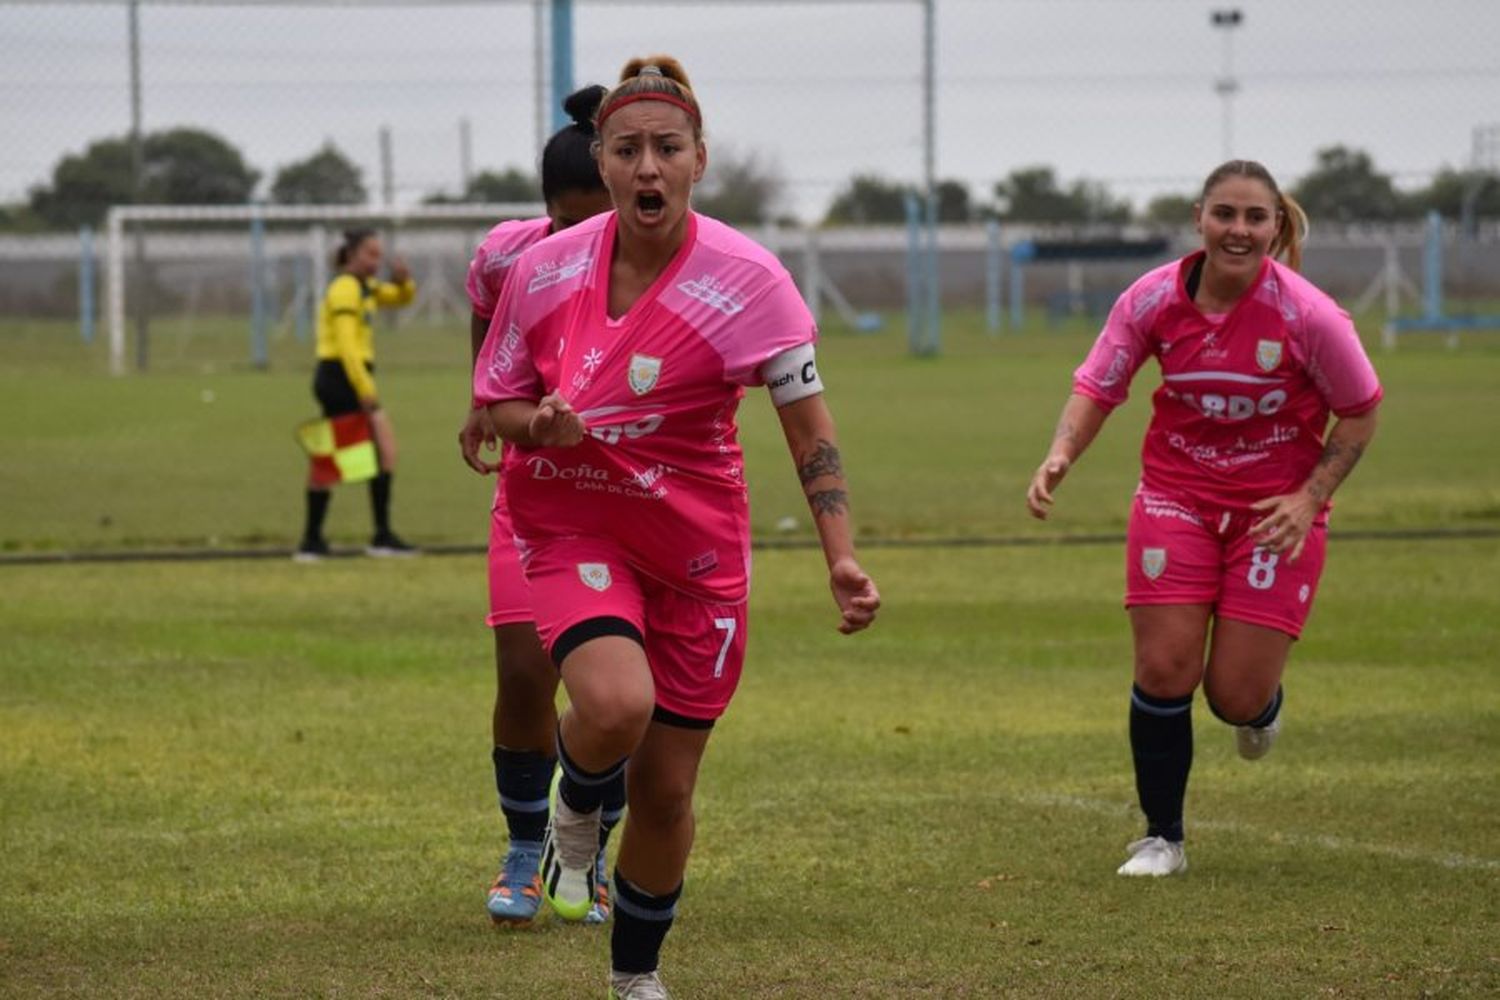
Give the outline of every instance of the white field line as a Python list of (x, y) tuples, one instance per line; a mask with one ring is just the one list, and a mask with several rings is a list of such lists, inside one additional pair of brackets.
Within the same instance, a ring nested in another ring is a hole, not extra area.
[[(1192, 818), (1189, 823), (1191, 827), (1233, 834), (1296, 847), (1311, 847), (1340, 852), (1386, 857), (1402, 861), (1429, 864), (1457, 870), (1500, 871), (1500, 859), (1425, 850), (1420, 848), (1358, 841), (1341, 837), (1266, 830), (1249, 824), (1233, 821)], [(1019, 794), (1003, 796), (1021, 804), (1042, 807), (1058, 807), (1097, 814), (1117, 816), (1134, 812), (1133, 806), (1122, 802), (1067, 795), (1037, 794)]]

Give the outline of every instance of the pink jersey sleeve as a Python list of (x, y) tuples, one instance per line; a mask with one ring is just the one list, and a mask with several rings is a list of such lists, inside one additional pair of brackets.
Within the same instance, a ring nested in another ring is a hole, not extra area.
[(1151, 321), (1173, 293), (1178, 263), (1174, 262), (1150, 272), (1130, 286), (1117, 300), (1085, 361), (1075, 370), (1073, 380), (1074, 391), (1093, 400), (1108, 411), (1126, 402), (1132, 377), (1153, 351), (1150, 329)]
[(535, 367), (523, 331), (522, 309), (526, 298), (520, 282), (510, 282), (505, 285), (475, 365), (473, 381), (473, 405), (479, 406), (509, 399), (539, 400), (545, 393)]
[(742, 385), (753, 386), (764, 384), (762, 369), (767, 361), (793, 347), (817, 341), (817, 330), (809, 310), (789, 276), (784, 275), (747, 308), (739, 336), (733, 340), (724, 356), (726, 376), (729, 381)]
[(1357, 415), (1376, 407), (1383, 395), (1383, 389), (1350, 317), (1335, 301), (1295, 273), (1279, 267), (1284, 288), (1294, 303), (1299, 318), (1288, 324), (1291, 332), (1291, 350), (1301, 363), (1331, 411), (1340, 417)]
[(469, 266), (465, 286), (474, 314), (486, 318), (493, 316), (499, 303), (505, 280), (512, 266), (524, 250), (546, 236), (552, 226), (549, 218), (507, 221), (492, 228), (477, 248)]
[(697, 215), (696, 247), (663, 302), (695, 327), (721, 357), (727, 382), (748, 387), (763, 384), (761, 369), (768, 360), (796, 346), (817, 341), (817, 326), (788, 272), (770, 252), (746, 236), (711, 218)]

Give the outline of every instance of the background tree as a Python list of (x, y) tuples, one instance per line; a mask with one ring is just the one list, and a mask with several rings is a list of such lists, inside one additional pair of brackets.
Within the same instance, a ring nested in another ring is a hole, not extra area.
[(693, 207), (707, 215), (733, 225), (750, 225), (767, 223), (776, 218), (781, 207), (785, 190), (785, 180), (778, 167), (753, 152), (742, 154), (731, 147), (715, 146), (710, 157), (708, 171), (703, 183), (696, 188), (693, 195)]
[[(848, 186), (836, 195), (825, 217), (826, 224), (903, 224), (906, 220), (906, 196), (917, 191), (915, 185), (893, 182), (877, 175), (861, 174), (853, 177)], [(967, 186), (961, 181), (949, 179), (936, 182), (939, 223), (959, 223), (971, 221), (975, 215)]]
[(1434, 209), (1450, 220), (1456, 219), (1462, 214), (1465, 198), (1473, 198), (1472, 210), (1476, 216), (1500, 217), (1500, 175), (1492, 171), (1457, 170), (1445, 166), (1434, 177), (1427, 187), (1412, 194), (1408, 200), (1413, 212), (1421, 214)]
[(1193, 196), (1176, 194), (1165, 194), (1152, 198), (1142, 214), (1143, 221), (1156, 225), (1176, 227), (1185, 226), (1191, 223), (1193, 206), (1197, 199)]
[(308, 158), (284, 166), (276, 174), (271, 185), (270, 196), (272, 201), (281, 204), (363, 204), (368, 196), (363, 183), (360, 169), (331, 143), (327, 142), (320, 150)]
[(1131, 212), (1128, 202), (1114, 199), (1102, 183), (1079, 179), (1064, 189), (1059, 183), (1052, 167), (1032, 166), (1014, 170), (994, 187), (997, 214), (1006, 221), (1038, 223), (1107, 223), (1120, 224), (1129, 220)]
[[(238, 149), (211, 132), (185, 127), (147, 134), (143, 140), (143, 187), (141, 204), (242, 204), (249, 201), (259, 174), (247, 165)], [(113, 137), (92, 142), (83, 153), (65, 156), (54, 168), (51, 185), (33, 188), (30, 198), (31, 209), (50, 226), (73, 227), (86, 223), (98, 225), (109, 205), (134, 203), (131, 148), (128, 137)]]
[(836, 195), (825, 217), (826, 224), (894, 224), (904, 222), (906, 217), (905, 198), (908, 186), (893, 182), (874, 174), (861, 174), (853, 177), (845, 188)]
[(463, 192), (458, 197), (442, 194), (429, 195), (422, 200), (424, 204), (537, 202), (541, 199), (541, 187), (538, 177), (512, 166), (502, 171), (482, 171), (472, 176)]
[(1315, 222), (1325, 220), (1334, 222), (1389, 221), (1403, 214), (1403, 202), (1390, 177), (1377, 171), (1371, 158), (1366, 152), (1341, 145), (1334, 145), (1318, 150), (1315, 167), (1292, 188), (1292, 194)]
[(973, 221), (975, 212), (967, 185), (960, 181), (950, 179), (938, 181), (936, 187), (938, 206), (938, 222), (943, 223), (963, 223)]

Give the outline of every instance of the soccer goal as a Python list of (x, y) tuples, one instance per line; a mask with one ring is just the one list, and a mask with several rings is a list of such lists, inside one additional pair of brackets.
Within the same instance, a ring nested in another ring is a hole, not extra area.
[(469, 258), (488, 229), (502, 220), (543, 215), (542, 203), (471, 203), (411, 206), (114, 206), (107, 213), (104, 253), (106, 320), (111, 374), (127, 373), (127, 315), (133, 318), (136, 371), (154, 366), (240, 364), (266, 368), (274, 341), (309, 341), (342, 230), (359, 226), (378, 229), (387, 243), (387, 254), (404, 257), (418, 283), (420, 297), (403, 321), (464, 324), (470, 307), (463, 287)]

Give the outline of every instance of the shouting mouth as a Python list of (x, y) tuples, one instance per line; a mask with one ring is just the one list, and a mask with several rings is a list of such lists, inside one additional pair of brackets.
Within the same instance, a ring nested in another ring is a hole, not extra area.
[(635, 200), (638, 214), (646, 220), (655, 220), (661, 217), (665, 209), (665, 200), (659, 192), (647, 191), (638, 193)]

